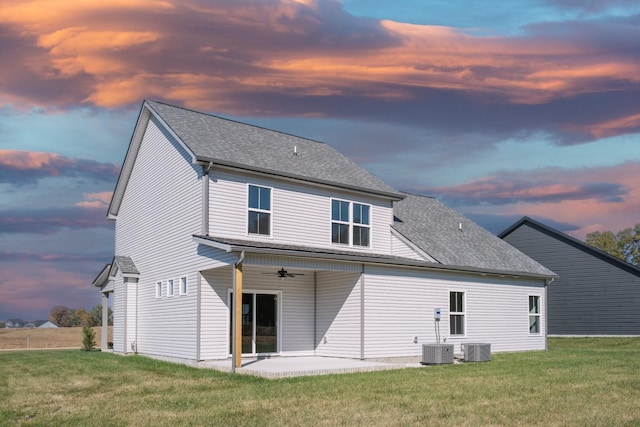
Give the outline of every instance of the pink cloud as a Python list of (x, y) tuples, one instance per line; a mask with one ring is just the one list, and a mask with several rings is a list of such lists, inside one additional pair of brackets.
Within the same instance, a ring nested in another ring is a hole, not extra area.
[[(0, 167), (11, 168), (11, 169), (27, 171), (28, 170), (33, 171), (47, 168), (51, 174), (59, 174), (61, 168), (72, 164), (72, 160), (53, 153), (22, 151), (18, 150), (0, 149)], [(58, 164), (58, 169), (49, 168), (48, 167), (53, 164)]]
[[(26, 320), (45, 319), (54, 305), (64, 305), (70, 308), (84, 307), (88, 309), (100, 302), (99, 293), (90, 285), (93, 278), (88, 271), (70, 271), (59, 265), (54, 267), (48, 264), (31, 261), (22, 262), (0, 263), (0, 268), (3, 273), (3, 282), (0, 282), (0, 319), (4, 320), (8, 318), (18, 317)], [(96, 271), (100, 270), (99, 265), (94, 262)]]
[(113, 194), (112, 190), (108, 192), (86, 193), (84, 195), (85, 200), (84, 200), (75, 204), (75, 206), (81, 207), (92, 208), (102, 208), (106, 209), (109, 205)]
[(580, 238), (584, 238), (588, 232), (606, 230), (617, 231), (633, 226), (640, 221), (640, 162), (627, 162), (618, 166), (569, 170), (552, 168), (526, 172), (505, 172), (457, 186), (431, 189), (425, 191), (470, 214), (483, 215), (491, 214), (505, 216), (531, 216), (550, 219), (555, 222), (578, 225), (575, 235)]
[(17, 185), (21, 185), (34, 182), (44, 177), (75, 176), (81, 176), (95, 179), (115, 182), (119, 172), (119, 166), (109, 163), (102, 163), (91, 160), (66, 157), (53, 153), (40, 152), (5, 149), (0, 149), (0, 182), (5, 182)]

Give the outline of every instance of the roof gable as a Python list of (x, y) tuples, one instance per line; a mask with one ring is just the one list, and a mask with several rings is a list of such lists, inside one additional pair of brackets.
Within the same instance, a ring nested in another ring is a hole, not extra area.
[(432, 198), (407, 194), (405, 199), (394, 203), (394, 211), (395, 219), (393, 228), (441, 264), (455, 266), (465, 266), (498, 271), (528, 273), (555, 277), (554, 273), (534, 260), (456, 211)]
[(314, 183), (333, 186), (371, 194), (395, 200), (402, 199), (402, 194), (327, 144), (256, 126), (246, 124), (158, 102), (145, 101), (142, 106), (109, 209), (109, 215), (112, 219), (116, 217), (148, 123), (152, 115), (191, 154), (193, 163), (207, 163)]
[(539, 232), (543, 233), (564, 243), (600, 259), (616, 267), (636, 275), (640, 277), (640, 267), (635, 266), (611, 255), (580, 240), (544, 224), (529, 217), (525, 216), (499, 234), (498, 235), (501, 239), (505, 239), (509, 235), (521, 227), (528, 226)]

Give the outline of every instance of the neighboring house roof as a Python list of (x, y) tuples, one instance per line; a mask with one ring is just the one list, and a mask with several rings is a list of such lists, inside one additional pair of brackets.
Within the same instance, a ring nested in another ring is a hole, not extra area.
[(624, 270), (640, 277), (640, 267), (633, 265), (611, 255), (582, 241), (544, 224), (529, 217), (525, 216), (502, 232), (498, 234), (499, 238), (503, 239), (525, 224), (539, 231), (566, 243), (567, 244), (574, 247)]
[(57, 326), (52, 322), (48, 320), (37, 320), (32, 323), (34, 324), (36, 328), (56, 328)]
[(448, 266), (464, 266), (488, 270), (530, 273), (551, 277), (557, 276), (553, 272), (456, 211), (446, 206), (433, 198), (429, 197), (406, 194), (405, 199), (394, 203), (394, 229), (438, 262)]
[(397, 200), (403, 197), (401, 193), (349, 159), (327, 144), (256, 126), (246, 124), (158, 102), (145, 101), (140, 114), (109, 210), (111, 218), (116, 215), (146, 127), (151, 115), (155, 116), (192, 155), (194, 164), (200, 162), (240, 169), (369, 193)]

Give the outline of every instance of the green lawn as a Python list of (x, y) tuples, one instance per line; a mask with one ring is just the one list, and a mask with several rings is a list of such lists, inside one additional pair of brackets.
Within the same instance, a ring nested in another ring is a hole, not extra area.
[(270, 380), (248, 376), (227, 374), (156, 361), (142, 357), (127, 357), (75, 350), (9, 352), (0, 354), (0, 425), (153, 425), (399, 425), (446, 426), (511, 425), (640, 426), (640, 338), (578, 339), (551, 339), (549, 352), (494, 354), (492, 362), (437, 366), (390, 371)]

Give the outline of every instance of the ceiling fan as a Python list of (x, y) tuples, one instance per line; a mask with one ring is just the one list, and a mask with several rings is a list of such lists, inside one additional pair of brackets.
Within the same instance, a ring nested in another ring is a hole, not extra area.
[[(292, 278), (298, 276), (304, 276), (304, 274), (300, 273), (291, 273), (287, 271), (282, 267), (282, 268), (275, 273), (279, 278), (284, 279), (288, 277)], [(261, 273), (264, 274), (275, 274), (273, 273)]]

